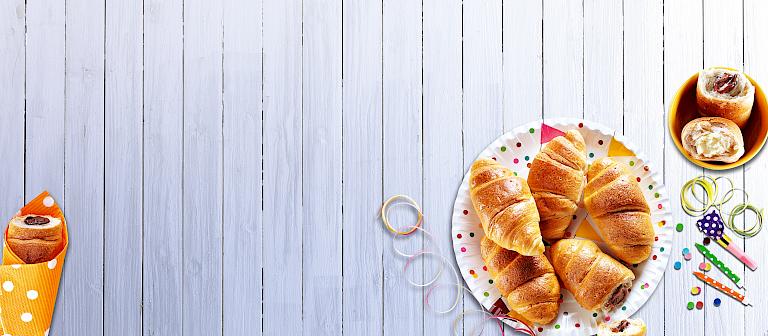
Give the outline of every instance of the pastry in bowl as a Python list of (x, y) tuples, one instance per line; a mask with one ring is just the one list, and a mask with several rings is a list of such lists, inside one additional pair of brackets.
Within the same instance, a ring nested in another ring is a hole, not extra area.
[(740, 128), (735, 123), (728, 119), (717, 117), (701, 117), (688, 122), (684, 127), (682, 131), (681, 138), (683, 146), (686, 151), (692, 158), (702, 161), (714, 161), (728, 163), (736, 162), (740, 157), (744, 155), (744, 142)]
[(646, 324), (640, 319), (624, 319), (601, 324), (599, 327), (597, 336), (646, 336)]
[(739, 127), (744, 127), (749, 119), (754, 101), (755, 88), (743, 72), (721, 68), (710, 68), (701, 71), (698, 76), (696, 98), (702, 115), (706, 116), (726, 118), (734, 122)]

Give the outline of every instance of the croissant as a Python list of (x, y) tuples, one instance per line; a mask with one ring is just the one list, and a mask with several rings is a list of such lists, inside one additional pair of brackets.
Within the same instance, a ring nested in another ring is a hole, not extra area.
[(470, 197), (477, 214), (487, 237), (503, 247), (527, 256), (538, 255), (544, 253), (544, 247), (539, 227), (539, 217), (533, 197), (525, 180), (515, 176), (512, 171), (491, 159), (478, 159), (472, 166), (470, 170)]
[(540, 230), (544, 239), (551, 240), (563, 238), (565, 231), (578, 208), (578, 203), (585, 184), (586, 156), (584, 139), (577, 130), (568, 130), (565, 135), (556, 137), (547, 143), (536, 156), (531, 164), (528, 179), (528, 183), (536, 203), (540, 218)]
[(601, 251), (595, 243), (589, 240), (573, 239), (563, 239), (555, 243), (551, 249), (552, 263), (556, 273), (562, 281), (564, 286), (573, 294), (579, 305), (588, 310), (593, 311), (601, 310), (610, 311), (622, 304), (628, 294), (635, 276), (628, 268)]
[(654, 239), (654, 231), (651, 222), (649, 207), (638, 182), (634, 180), (626, 165), (608, 158), (604, 158), (591, 163), (587, 173), (588, 182), (584, 192), (584, 201), (586, 209), (593, 219), (604, 241), (616, 257), (630, 264), (640, 263), (650, 256)]
[(510, 308), (532, 322), (543, 324), (547, 324), (551, 322), (557, 317), (559, 308), (560, 287), (552, 266), (544, 255), (530, 256), (524, 256), (510, 250), (505, 249), (485, 237), (481, 240), (481, 255), (487, 266), (495, 285), (506, 299)]

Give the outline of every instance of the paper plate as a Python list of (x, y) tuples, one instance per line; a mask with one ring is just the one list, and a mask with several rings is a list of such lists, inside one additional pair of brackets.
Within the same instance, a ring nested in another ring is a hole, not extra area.
[[(651, 257), (641, 264), (627, 265), (636, 275), (630, 294), (623, 305), (606, 315), (585, 310), (578, 305), (572, 296), (564, 287), (561, 291), (562, 301), (557, 319), (548, 325), (529, 325), (538, 335), (594, 335), (597, 331), (597, 324), (603, 321), (628, 318), (638, 310), (654, 292), (662, 278), (667, 265), (671, 249), (673, 229), (670, 223), (669, 200), (660, 174), (628, 140), (609, 128), (590, 121), (571, 119), (547, 119), (524, 125), (502, 135), (487, 147), (479, 156), (492, 158), (509, 168), (518, 176), (527, 178), (530, 163), (544, 143), (568, 130), (575, 129), (581, 133), (586, 143), (588, 163), (600, 158), (609, 156), (628, 165), (639, 182), (651, 210), (652, 221), (656, 235)], [(453, 247), (460, 271), (468, 287), (481, 305), (490, 311), (494, 305), (499, 306), (504, 300), (495, 286), (480, 255), (480, 241), (484, 235), (479, 219), (475, 213), (470, 198), (467, 172), (458, 190), (453, 211), (452, 226)], [(609, 253), (584, 209), (580, 208), (566, 231), (566, 236), (594, 240), (605, 253)], [(512, 326), (520, 326), (511, 320), (504, 320)]]

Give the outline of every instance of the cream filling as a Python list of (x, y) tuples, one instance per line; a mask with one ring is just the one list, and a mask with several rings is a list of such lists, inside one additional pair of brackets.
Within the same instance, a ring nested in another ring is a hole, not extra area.
[(728, 154), (734, 145), (733, 138), (730, 137), (727, 131), (720, 128), (715, 128), (710, 131), (702, 130), (693, 136), (693, 144), (696, 148), (696, 154), (700, 155), (707, 158)]

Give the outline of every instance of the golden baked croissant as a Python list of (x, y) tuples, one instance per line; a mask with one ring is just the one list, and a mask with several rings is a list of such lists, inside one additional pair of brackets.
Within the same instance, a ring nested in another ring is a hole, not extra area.
[(562, 281), (564, 286), (573, 294), (579, 305), (588, 310), (593, 311), (601, 310), (610, 311), (622, 304), (629, 292), (634, 276), (633, 272), (622, 264), (601, 251), (595, 243), (589, 240), (573, 239), (563, 239), (555, 243), (551, 249), (552, 263), (556, 273)]
[(538, 255), (544, 253), (544, 247), (539, 227), (539, 217), (533, 197), (525, 180), (515, 176), (512, 171), (491, 159), (478, 159), (472, 166), (470, 170), (470, 196), (474, 207), (487, 237), (503, 247), (517, 252), (524, 255)]
[(530, 256), (524, 256), (510, 250), (505, 249), (485, 237), (481, 240), (481, 255), (487, 266), (495, 285), (506, 299), (510, 308), (532, 322), (543, 324), (551, 323), (558, 315), (559, 305), (560, 287), (552, 266), (544, 255)]
[(650, 210), (639, 184), (631, 175), (626, 165), (608, 158), (604, 158), (591, 163), (587, 173), (587, 183), (584, 193), (584, 203), (588, 212), (593, 219), (604, 241), (616, 257), (630, 264), (640, 263), (650, 256), (654, 239), (654, 232), (650, 216)]
[(586, 156), (584, 139), (577, 130), (568, 130), (565, 135), (556, 137), (547, 143), (536, 156), (531, 164), (528, 176), (528, 183), (537, 206), (540, 218), (540, 230), (544, 239), (551, 240), (563, 238), (565, 231), (578, 208), (578, 203), (585, 184)]

